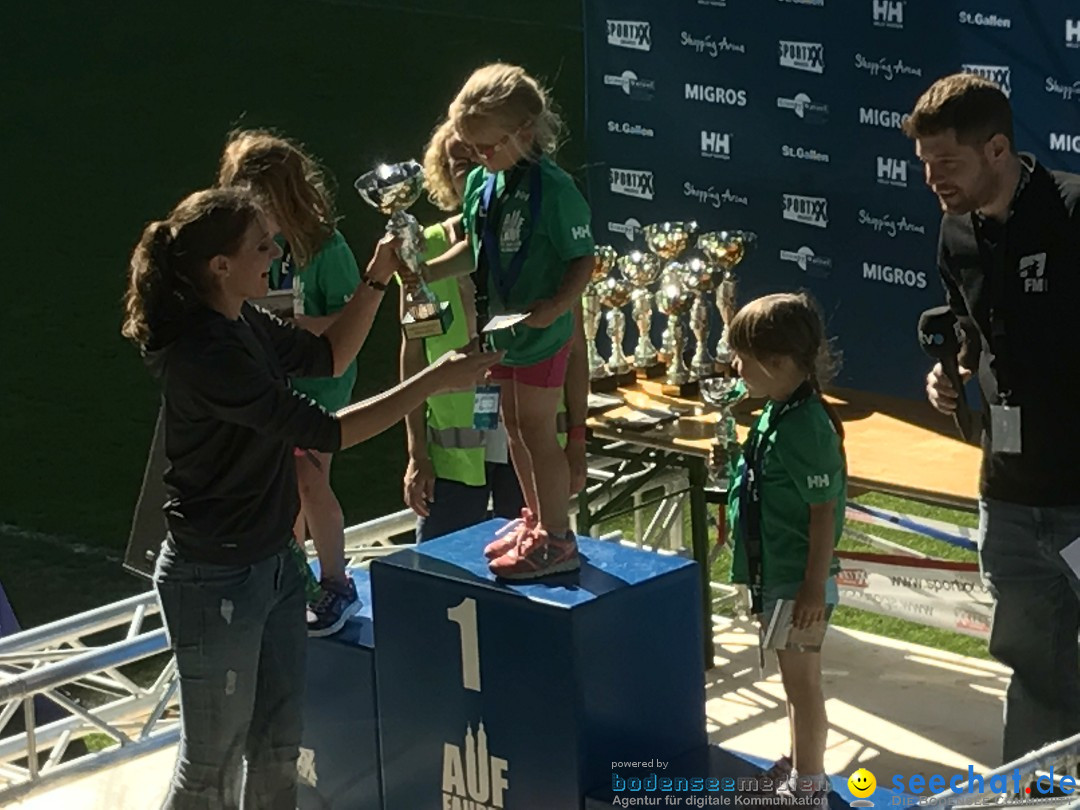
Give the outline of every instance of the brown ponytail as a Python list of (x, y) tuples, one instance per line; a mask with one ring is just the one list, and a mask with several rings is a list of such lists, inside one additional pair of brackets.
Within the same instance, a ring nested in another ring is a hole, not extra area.
[(215, 289), (215, 280), (209, 269), (209, 259), (219, 255), (232, 256), (239, 249), (245, 232), (258, 215), (258, 209), (251, 193), (238, 189), (215, 189), (194, 193), (180, 202), (168, 218), (148, 225), (133, 252), (129, 267), (127, 288), (124, 298), (125, 317), (121, 333), (142, 348), (169, 342), (180, 328), (187, 313), (194, 307), (205, 302)]

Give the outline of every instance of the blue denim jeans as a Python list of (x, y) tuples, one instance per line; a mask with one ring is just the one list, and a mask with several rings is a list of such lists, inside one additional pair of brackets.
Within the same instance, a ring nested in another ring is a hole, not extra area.
[[(508, 463), (486, 463), (486, 484), (482, 486), (471, 486), (452, 480), (437, 478), (434, 487), (434, 500), (429, 503), (429, 516), (418, 520), (416, 531), (417, 542), (422, 542), (472, 526), (493, 516), (509, 519), (518, 518), (525, 503), (513, 464)], [(492, 513), (488, 511), (489, 495), (493, 506)]]
[(289, 549), (252, 565), (238, 566), (195, 563), (183, 559), (165, 544), (154, 576), (165, 624), (176, 661), (180, 685), (181, 742), (170, 791), (162, 810), (295, 810), (297, 797), (297, 760), (301, 736), (307, 636), (306, 630), (304, 582)]
[(979, 558), (982, 575), (995, 599), (989, 650), (993, 657), (1014, 671), (1007, 692), (1004, 721), (1003, 762), (1011, 761), (1045, 744), (1080, 733), (1080, 658), (1078, 654), (1078, 632), (1080, 628), (1080, 581), (1060, 556), (1061, 549), (1080, 537), (1080, 506), (1052, 508), (1031, 507), (993, 500), (980, 502)]

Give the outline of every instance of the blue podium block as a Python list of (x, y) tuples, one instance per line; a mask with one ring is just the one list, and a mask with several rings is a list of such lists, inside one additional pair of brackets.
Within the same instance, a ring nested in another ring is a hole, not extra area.
[(384, 810), (485, 810), (492, 808), (567, 810), (582, 808), (588, 790), (609, 781), (613, 761), (669, 758), (705, 744), (704, 668), (698, 568), (695, 562), (581, 537), (582, 570), (532, 583), (504, 584), (490, 575), (481, 551), (503, 521), (490, 521), (372, 562), (371, 570), (378, 650), (376, 657)]
[(309, 639), (304, 712), (304, 732), (301, 746), (298, 806), (301, 810), (382, 810), (381, 776), (379, 767), (375, 686), (374, 642), (370, 577), (366, 570), (350, 570), (363, 606), (360, 613), (350, 619), (339, 633), (329, 637)]

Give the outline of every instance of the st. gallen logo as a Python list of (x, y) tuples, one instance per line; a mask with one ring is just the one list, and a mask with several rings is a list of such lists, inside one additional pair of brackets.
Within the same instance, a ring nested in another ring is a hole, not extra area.
[(869, 798), (876, 790), (877, 785), (875, 775), (865, 768), (860, 768), (849, 776), (848, 785), (850, 793), (857, 798), (849, 804), (853, 807), (874, 807), (873, 803)]

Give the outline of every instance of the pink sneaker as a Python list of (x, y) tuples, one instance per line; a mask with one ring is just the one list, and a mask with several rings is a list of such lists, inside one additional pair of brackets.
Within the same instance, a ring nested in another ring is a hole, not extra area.
[(487, 545), (484, 550), (484, 556), (489, 560), (493, 560), (504, 555), (524, 539), (527, 533), (535, 529), (538, 524), (536, 516), (526, 507), (521, 510), (521, 517), (506, 524), (496, 534), (496, 539)]
[(568, 531), (562, 539), (553, 538), (544, 530), (537, 529), (527, 534), (522, 541), (502, 556), (489, 563), (489, 570), (499, 578), (514, 580), (530, 580), (554, 574), (575, 571), (580, 568), (580, 560), (576, 538), (573, 533)]

